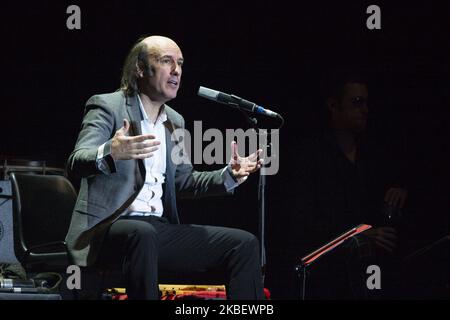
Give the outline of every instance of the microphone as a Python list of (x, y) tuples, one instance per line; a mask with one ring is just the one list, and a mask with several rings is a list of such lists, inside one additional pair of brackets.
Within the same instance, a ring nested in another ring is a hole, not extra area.
[(268, 109), (266, 109), (252, 102), (246, 100), (235, 95), (231, 95), (218, 91), (204, 87), (200, 86), (198, 91), (198, 95), (204, 98), (228, 105), (232, 107), (243, 109), (247, 111), (259, 114), (262, 114), (270, 117), (282, 119), (282, 117), (277, 113)]

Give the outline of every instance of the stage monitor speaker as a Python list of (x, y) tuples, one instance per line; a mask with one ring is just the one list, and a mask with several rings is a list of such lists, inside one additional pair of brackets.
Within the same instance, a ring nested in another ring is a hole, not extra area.
[(12, 201), (11, 186), (10, 181), (4, 180), (0, 180), (0, 263), (18, 263), (18, 261), (14, 251), (14, 241), (13, 224)]

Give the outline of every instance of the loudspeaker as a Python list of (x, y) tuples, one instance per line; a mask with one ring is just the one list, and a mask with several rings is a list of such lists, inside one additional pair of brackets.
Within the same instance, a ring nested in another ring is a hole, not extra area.
[(4, 180), (0, 180), (0, 263), (18, 263), (18, 261), (14, 251), (14, 241), (13, 224), (12, 201), (11, 186), (10, 181)]

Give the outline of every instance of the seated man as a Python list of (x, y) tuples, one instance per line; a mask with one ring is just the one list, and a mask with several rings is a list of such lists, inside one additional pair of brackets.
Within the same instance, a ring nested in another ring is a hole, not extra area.
[(152, 36), (138, 41), (131, 50), (124, 64), (121, 87), (117, 92), (93, 96), (88, 100), (82, 125), (75, 148), (68, 160), (68, 172), (82, 178), (78, 197), (66, 239), (74, 262), (81, 266), (100, 264), (115, 264), (120, 266), (127, 281), (127, 294), (130, 299), (158, 299), (158, 268), (179, 271), (193, 271), (222, 266), (226, 271), (228, 299), (263, 299), (263, 290), (258, 241), (252, 234), (241, 230), (221, 227), (179, 224), (176, 196), (196, 197), (231, 193), (234, 188), (261, 167), (262, 161), (257, 159), (261, 149), (244, 159), (238, 155), (234, 143), (232, 159), (227, 167), (220, 170), (208, 172), (198, 172), (186, 161), (174, 161), (172, 152), (179, 140), (173, 141), (172, 133), (179, 128), (184, 129), (184, 118), (164, 103), (176, 97), (181, 81), (183, 58), (180, 48), (173, 40), (159, 36)]

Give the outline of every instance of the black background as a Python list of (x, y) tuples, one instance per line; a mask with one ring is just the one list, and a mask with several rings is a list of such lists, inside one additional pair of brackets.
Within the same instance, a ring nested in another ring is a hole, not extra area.
[[(268, 280), (275, 288), (278, 269), (270, 266), (283, 252), (284, 224), (290, 199), (284, 197), (286, 189), (292, 188), (289, 178), (290, 169), (296, 165), (296, 154), (290, 151), (299, 138), (320, 127), (321, 112), (317, 101), (321, 79), (329, 68), (344, 65), (356, 65), (370, 74), (369, 92), (370, 102), (369, 134), (390, 146), (391, 153), (405, 159), (404, 166), (409, 175), (409, 192), (416, 205), (411, 221), (417, 228), (412, 241), (417, 247), (448, 233), (448, 202), (450, 106), (449, 22), (450, 4), (443, 2), (398, 2), (387, 4), (377, 3), (381, 8), (382, 30), (368, 30), (366, 26), (366, 9), (372, 2), (342, 1), (337, 2), (241, 1), (202, 2), (194, 1), (116, 1), (63, 1), (3, 2), (2, 7), (2, 87), (0, 156), (48, 161), (63, 166), (74, 145), (81, 122), (84, 103), (93, 94), (115, 91), (118, 87), (124, 57), (137, 38), (143, 35), (165, 35), (175, 40), (182, 49), (185, 60), (182, 85), (177, 98), (168, 104), (184, 115), (188, 128), (192, 128), (193, 120), (203, 120), (203, 128), (249, 128), (239, 112), (200, 98), (196, 94), (199, 85), (236, 94), (266, 106), (282, 114), (286, 120), (280, 139), (280, 172), (268, 178)], [(234, 198), (180, 202), (182, 222), (234, 226), (257, 233), (257, 177), (252, 177), (236, 191)], [(76, 3), (81, 9), (81, 30), (66, 29), (67, 7)]]

